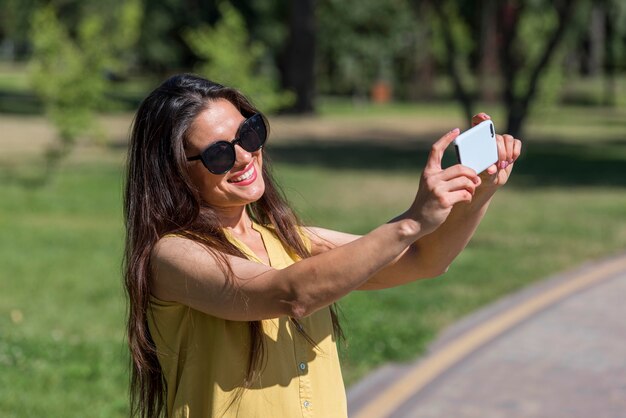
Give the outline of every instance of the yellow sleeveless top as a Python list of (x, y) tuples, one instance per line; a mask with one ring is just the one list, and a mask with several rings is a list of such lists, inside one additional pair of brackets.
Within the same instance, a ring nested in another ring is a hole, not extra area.
[[(265, 338), (265, 363), (251, 388), (242, 388), (247, 369), (250, 344), (248, 322), (232, 321), (208, 315), (176, 302), (167, 302), (151, 297), (148, 313), (148, 325), (157, 349), (157, 353), (167, 386), (167, 417), (179, 418), (220, 417), (266, 418), (323, 417), (347, 417), (346, 399), (329, 309), (324, 308), (299, 321), (308, 335), (316, 343), (315, 347), (301, 335), (287, 316), (262, 321)], [(252, 227), (262, 235), (272, 268), (283, 269), (299, 259), (287, 251), (271, 230), (254, 223)], [(262, 262), (246, 245), (227, 233), (228, 239), (253, 261)]]

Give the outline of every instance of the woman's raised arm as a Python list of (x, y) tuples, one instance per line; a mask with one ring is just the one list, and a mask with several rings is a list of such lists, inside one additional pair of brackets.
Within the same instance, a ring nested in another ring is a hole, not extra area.
[(197, 243), (179, 237), (167, 237), (160, 240), (153, 251), (152, 263), (153, 271), (152, 294), (161, 300), (180, 302), (209, 314), (231, 320), (255, 320), (285, 315), (303, 317), (336, 301), (351, 291), (361, 287), (382, 269), (402, 255), (412, 243), (437, 229), (446, 219), (455, 203), (470, 201), (478, 178), (472, 170), (460, 166), (441, 171), (441, 160), (444, 150), (459, 133), (454, 129), (434, 144), (414, 203), (404, 216), (381, 226), (364, 236), (300, 261), (282, 270), (278, 270), (240, 258), (226, 256), (234, 274), (231, 278), (219, 265), (218, 260)]

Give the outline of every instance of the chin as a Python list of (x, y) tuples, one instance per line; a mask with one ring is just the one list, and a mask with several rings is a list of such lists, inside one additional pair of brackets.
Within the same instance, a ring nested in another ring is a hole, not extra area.
[(243, 206), (258, 201), (263, 195), (265, 191), (265, 185), (262, 178), (258, 178), (254, 183), (244, 187), (239, 187), (233, 188), (232, 186), (221, 189), (218, 195), (215, 194), (215, 191), (205, 194), (204, 200), (211, 206), (220, 207), (234, 207)]
[(248, 192), (249, 197), (250, 195), (250, 201), (247, 203), (252, 203), (257, 201), (262, 198), (263, 195), (265, 191), (265, 185), (262, 179), (260, 177), (253, 185), (249, 186), (250, 190)]

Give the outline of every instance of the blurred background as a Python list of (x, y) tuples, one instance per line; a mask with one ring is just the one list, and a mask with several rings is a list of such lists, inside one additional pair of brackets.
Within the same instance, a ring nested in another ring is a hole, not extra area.
[(510, 132), (524, 141), (524, 150), (510, 183), (498, 195), (474, 239), (442, 280), (432, 280), (379, 292), (356, 292), (340, 303), (347, 343), (341, 344), (344, 377), (348, 386), (382, 363), (414, 359), (444, 327), (485, 304), (554, 273), (626, 248), (626, 5), (622, 0), (525, 1), (311, 0), (201, 1), (143, 0), (0, 0), (0, 415), (4, 417), (47, 416), (127, 416), (128, 359), (124, 338), (125, 302), (121, 276), (123, 241), (122, 197), (126, 144), (133, 113), (142, 99), (166, 77), (179, 72), (194, 72), (241, 89), (269, 117), (273, 132), (267, 147), (283, 190), (308, 223), (363, 234), (396, 215), (411, 203), (430, 144), (453, 127), (467, 128), (472, 113), (489, 112), (499, 132)]

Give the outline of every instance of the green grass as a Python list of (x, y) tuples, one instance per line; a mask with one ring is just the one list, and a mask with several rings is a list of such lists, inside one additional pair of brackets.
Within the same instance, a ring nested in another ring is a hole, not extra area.
[(0, 416), (8, 417), (19, 416), (121, 416), (125, 415), (126, 355), (123, 343), (124, 303), (120, 277), (120, 261), (123, 234), (121, 218), (120, 192), (121, 178), (119, 166), (109, 165), (96, 167), (75, 166), (65, 170), (45, 188), (25, 189), (14, 184), (1, 186), (0, 217), (0, 257), (2, 290), (0, 297)]
[(28, 90), (30, 87), (30, 83), (28, 77), (28, 68), (26, 64), (14, 64), (0, 61), (0, 91), (19, 91), (23, 92)]
[[(102, 151), (103, 157), (70, 163), (44, 188), (25, 188), (10, 182), (0, 183), (0, 407), (1, 417), (82, 416), (122, 417), (127, 415), (127, 356), (124, 341), (125, 304), (120, 275), (123, 234), (121, 212), (122, 174), (119, 153)], [(340, 302), (348, 345), (341, 348), (344, 376), (348, 385), (383, 362), (408, 360), (419, 354), (444, 326), (497, 298), (551, 274), (624, 249), (626, 241), (626, 176), (626, 141), (617, 139), (611, 130), (626, 129), (626, 121), (619, 113), (609, 119), (598, 112), (604, 123), (594, 122), (596, 135), (587, 141), (562, 133), (589, 124), (574, 110), (554, 114), (571, 127), (553, 126), (551, 117), (528, 129), (531, 134), (511, 184), (499, 192), (475, 237), (444, 277), (377, 292), (355, 292)], [(285, 142), (268, 148), (275, 157), (275, 170), (289, 197), (308, 223), (363, 234), (405, 209), (415, 194), (420, 170), (428, 149), (421, 143), (389, 144), (337, 140), (328, 144)]]

